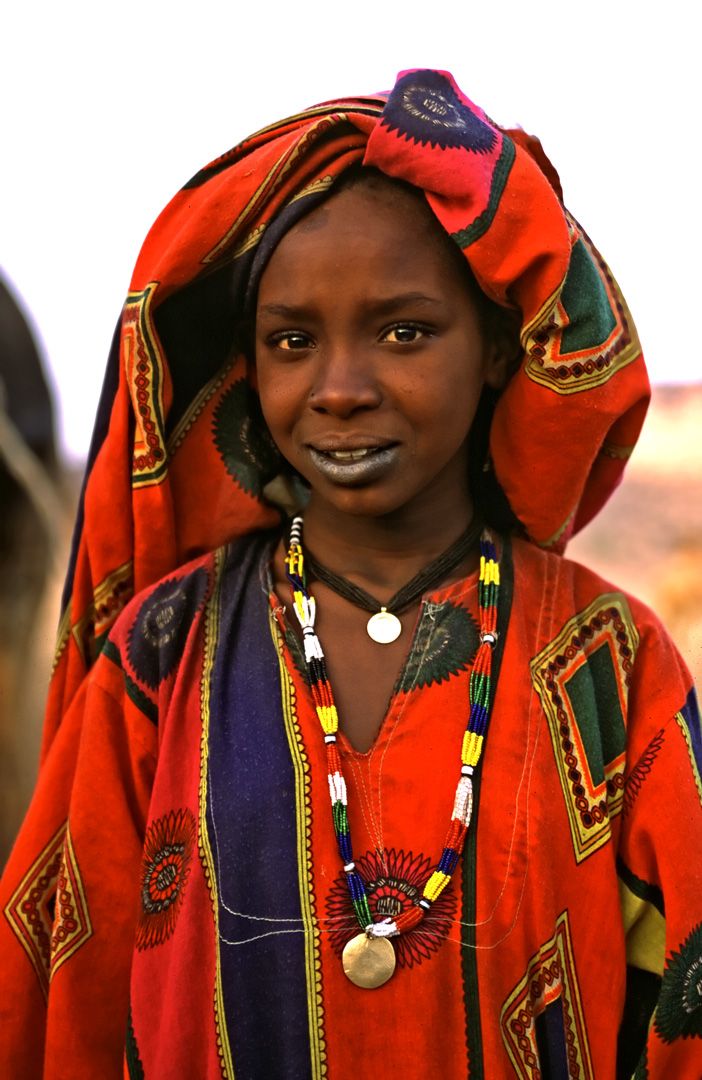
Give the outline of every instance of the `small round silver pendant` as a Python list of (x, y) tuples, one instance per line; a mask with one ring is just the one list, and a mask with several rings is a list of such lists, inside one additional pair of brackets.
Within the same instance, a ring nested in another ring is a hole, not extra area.
[(370, 617), (367, 623), (367, 632), (371, 639), (377, 643), (382, 644), (388, 644), (393, 642), (400, 636), (402, 629), (402, 625), (399, 619), (385, 608), (381, 608), (381, 610)]

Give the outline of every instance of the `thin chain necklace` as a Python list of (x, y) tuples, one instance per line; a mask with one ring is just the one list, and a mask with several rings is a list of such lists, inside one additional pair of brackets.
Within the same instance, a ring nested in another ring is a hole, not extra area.
[(389, 644), (400, 636), (402, 625), (397, 615), (409, 607), (429, 589), (459, 565), (478, 539), (484, 526), (477, 516), (456, 541), (396, 592), (384, 605), (361, 587), (321, 564), (308, 552), (306, 556), (306, 567), (312, 576), (355, 605), (372, 613), (366, 627), (369, 638), (380, 644)]
[(316, 610), (314, 597), (307, 592), (302, 540), (302, 517), (295, 517), (292, 523), (288, 553), (285, 560), (287, 576), (292, 588), (294, 609), (302, 630), (305, 659), (311, 691), (325, 740), (333, 825), (352, 904), (362, 932), (347, 943), (342, 957), (345, 974), (355, 985), (370, 989), (383, 985), (393, 974), (397, 962), (391, 939), (416, 927), (451, 880), (461, 855), (471, 817), (473, 797), (472, 777), (480, 759), (492, 702), (492, 658), (497, 639), (497, 603), (500, 583), (499, 568), (494, 544), (487, 530), (482, 534), (478, 594), (480, 617), (480, 642), (469, 680), (469, 716), (461, 747), (461, 766), (450, 823), (441, 856), (425, 885), (420, 899), (395, 919), (387, 918), (374, 922), (363, 879), (354, 862), (347, 808), (347, 791), (337, 744), (339, 721), (322, 647), (314, 629)]

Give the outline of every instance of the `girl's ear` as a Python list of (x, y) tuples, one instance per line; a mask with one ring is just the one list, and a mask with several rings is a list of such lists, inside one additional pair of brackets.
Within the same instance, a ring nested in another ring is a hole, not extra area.
[(499, 308), (496, 313), (491, 313), (490, 325), (488, 329), (488, 351), (485, 378), (486, 385), (497, 391), (501, 391), (520, 366), (522, 353), (519, 337), (521, 326), (521, 319), (518, 313)]

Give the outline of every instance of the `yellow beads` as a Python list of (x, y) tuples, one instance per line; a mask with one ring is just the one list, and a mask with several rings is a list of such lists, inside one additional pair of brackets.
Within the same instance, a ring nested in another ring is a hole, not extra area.
[(492, 559), (486, 560), (485, 556), (481, 555), (480, 562), (480, 580), (484, 585), (494, 584), (499, 586), (500, 582), (499, 563)]
[(328, 706), (319, 704), (316, 708), (318, 718), (325, 734), (335, 734), (338, 730), (338, 717), (336, 708), (333, 704)]
[(298, 614), (298, 618), (303, 625), (306, 618), (305, 603), (305, 598), (301, 592), (296, 590), (293, 595), (294, 604)]
[(303, 554), (300, 544), (290, 548), (285, 560), (289, 573), (302, 577), (303, 571)]
[(423, 893), (424, 898), (432, 902), (437, 898), (451, 879), (451, 876), (437, 870), (432, 873), (424, 888)]
[(467, 731), (464, 735), (463, 740), (461, 757), (463, 765), (477, 766), (482, 750), (483, 736), (473, 732)]

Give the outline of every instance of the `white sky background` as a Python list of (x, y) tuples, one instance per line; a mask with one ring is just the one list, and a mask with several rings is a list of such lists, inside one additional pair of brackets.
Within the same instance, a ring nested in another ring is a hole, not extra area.
[(177, 188), (202, 166), (259, 127), (329, 97), (388, 89), (402, 68), (424, 66), (450, 69), (463, 90), (501, 124), (517, 123), (538, 135), (560, 174), (567, 204), (609, 261), (634, 313), (654, 382), (700, 381), (699, 336), (696, 325), (700, 289), (699, 48), (694, 5), (682, 3), (525, 0), (366, 2), (349, 4), (231, 0), (104, 2), (16, 0), (0, 31), (0, 267), (28, 310), (43, 346), (60, 402), (60, 421), (64, 450), (75, 460), (86, 453), (110, 341), (141, 242), (152, 222)]

